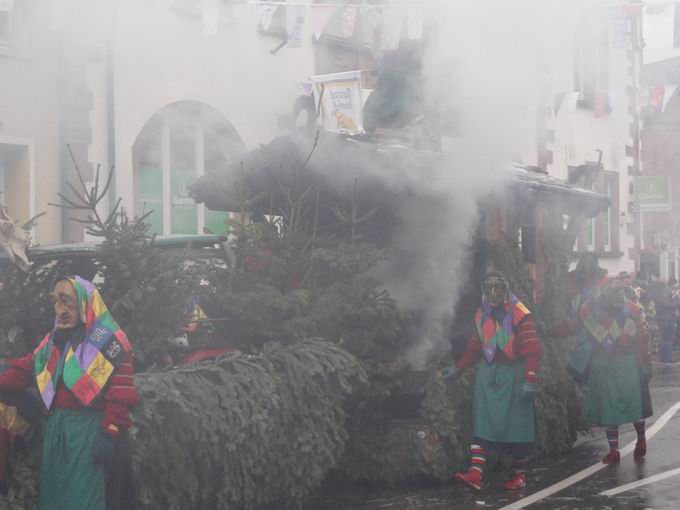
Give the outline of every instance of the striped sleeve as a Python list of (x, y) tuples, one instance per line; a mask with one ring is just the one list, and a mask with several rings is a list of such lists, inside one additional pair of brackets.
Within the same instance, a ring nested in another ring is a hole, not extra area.
[(104, 414), (102, 426), (105, 431), (114, 436), (117, 436), (121, 429), (128, 429), (132, 424), (129, 409), (139, 402), (139, 396), (134, 385), (134, 373), (132, 361), (132, 355), (129, 351), (125, 360), (117, 366), (115, 371), (111, 378), (110, 384), (104, 396)]
[(534, 320), (532, 316), (528, 315), (517, 325), (517, 329), (515, 333), (517, 338), (521, 356), (526, 359), (525, 372), (525, 379), (530, 382), (536, 382), (541, 359), (543, 355), (543, 346), (537, 333)]

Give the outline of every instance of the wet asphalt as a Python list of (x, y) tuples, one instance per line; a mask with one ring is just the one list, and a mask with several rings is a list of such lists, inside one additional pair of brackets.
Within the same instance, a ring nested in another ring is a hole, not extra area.
[[(599, 462), (609, 449), (602, 429), (594, 429), (593, 433), (579, 437), (573, 451), (560, 457), (533, 463), (527, 471), (529, 485), (520, 491), (509, 493), (501, 488), (507, 476), (506, 472), (489, 473), (483, 491), (479, 493), (453, 483), (441, 485), (415, 486), (385, 489), (356, 487), (343, 489), (332, 494), (321, 495), (305, 506), (305, 510), (379, 510), (500, 509), (551, 486)], [(526, 507), (530, 509), (568, 510), (623, 509), (680, 509), (680, 473), (658, 481), (611, 496), (598, 495), (602, 492), (680, 467), (680, 410), (647, 443), (647, 455), (645, 460), (638, 464), (633, 459), (632, 453), (622, 458), (619, 466), (609, 466), (574, 484)], [(647, 420), (648, 428), (671, 407), (680, 401), (680, 363), (663, 365), (655, 362), (653, 378), (650, 385), (655, 415)], [(620, 428), (620, 444), (622, 448), (636, 438), (632, 424)]]

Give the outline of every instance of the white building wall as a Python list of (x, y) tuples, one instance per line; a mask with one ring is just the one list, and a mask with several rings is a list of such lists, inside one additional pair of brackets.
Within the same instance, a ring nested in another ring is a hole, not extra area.
[[(637, 120), (630, 112), (636, 109), (637, 105), (631, 103), (630, 90), (638, 88), (639, 66), (639, 53), (635, 53), (633, 62), (628, 52), (632, 45), (625, 48), (616, 48), (609, 44), (609, 86), (607, 91), (611, 111), (601, 117), (596, 117), (593, 109), (570, 108), (566, 98), (557, 115), (550, 120), (549, 125), (554, 133), (554, 142), (547, 147), (552, 151), (553, 162), (548, 167), (549, 174), (567, 180), (569, 167), (598, 161), (598, 150), (602, 151), (603, 171), (619, 173), (619, 217), (611, 220), (618, 223), (620, 257), (613, 254), (600, 258), (600, 265), (608, 270), (611, 275), (623, 271), (634, 272), (635, 266), (634, 256), (631, 252), (635, 245), (635, 240), (632, 215), (628, 212), (627, 205), (630, 200), (629, 188), (632, 178), (629, 174), (629, 167), (634, 165), (634, 158), (627, 155), (626, 147), (635, 145), (631, 133), (631, 128)], [(563, 65), (552, 67), (562, 69), (563, 74), (556, 90), (565, 91), (564, 84), (571, 82), (566, 91), (573, 90), (573, 63), (570, 67), (568, 62), (574, 62), (573, 54), (569, 56), (562, 55), (566, 60)], [(566, 69), (572, 70), (568, 76), (563, 75)]]
[(26, 0), (22, 2), (15, 2), (13, 24), (15, 37), (11, 46), (0, 46), (0, 144), (20, 148), (24, 153), (21, 171), (28, 173), (17, 180), (21, 183), (19, 190), (5, 189), (6, 193), (21, 193), (22, 199), (29, 201), (20, 213), (10, 211), (20, 223), (26, 221), (32, 213), (46, 212), (46, 216), (41, 217), (34, 233), (34, 240), (43, 244), (61, 241), (61, 211), (46, 204), (58, 201), (57, 193), (60, 189), (60, 151), (58, 91), (55, 86), (58, 54), (54, 42), (55, 33), (51, 30), (50, 10), (35, 0)]
[(116, 179), (116, 193), (128, 211), (134, 213), (134, 183), (132, 149), (134, 142), (147, 121), (162, 108), (175, 102), (187, 100), (205, 103), (220, 112), (235, 129), (248, 149), (255, 148), (260, 143), (268, 143), (277, 133), (277, 114), (289, 113), (298, 91), (297, 84), (314, 74), (314, 51), (311, 41), (311, 23), (306, 23), (303, 48), (283, 48), (274, 55), (270, 51), (280, 43), (280, 39), (260, 34), (257, 29), (258, 19), (257, 6), (249, 3), (238, 4), (222, 16), (234, 21), (221, 23), (217, 33), (211, 36), (203, 35), (202, 19), (182, 17), (171, 9), (172, 0), (160, 0), (153, 3), (124, 0), (115, 14), (113, 52), (113, 70)]

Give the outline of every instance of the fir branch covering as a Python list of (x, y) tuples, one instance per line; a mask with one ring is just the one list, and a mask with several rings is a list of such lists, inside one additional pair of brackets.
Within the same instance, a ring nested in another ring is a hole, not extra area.
[[(136, 383), (142, 397), (141, 405), (134, 410), (135, 425), (131, 430), (134, 474), (139, 508), (175, 510), (293, 508), (302, 503), (320, 484), (327, 471), (337, 463), (346, 447), (344, 398), (366, 379), (355, 357), (331, 343), (318, 339), (307, 339), (290, 346), (267, 345), (258, 356), (235, 355), (185, 368), (136, 375)], [(19, 455), (14, 467), (8, 497), (0, 497), (0, 510), (37, 508), (37, 482), (41, 444), (39, 439), (31, 442), (27, 451)]]
[(347, 439), (343, 401), (356, 383), (364, 379), (363, 371), (354, 357), (339, 347), (319, 339), (309, 339), (290, 346), (267, 345), (261, 355), (228, 357), (209, 364), (159, 373), (141, 374), (136, 378), (143, 402), (134, 412), (134, 464), (141, 508), (179, 510), (214, 508), (235, 509), (254, 509), (274, 504), (276, 508), (287, 508), (301, 503), (320, 483), (328, 469), (335, 465), (344, 450)]

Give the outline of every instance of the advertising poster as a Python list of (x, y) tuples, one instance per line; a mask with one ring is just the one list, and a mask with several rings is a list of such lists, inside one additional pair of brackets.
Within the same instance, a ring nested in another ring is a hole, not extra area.
[(321, 105), (323, 125), (326, 130), (350, 134), (357, 134), (363, 132), (362, 121), (361, 72), (357, 71), (345, 72), (325, 75), (311, 76), (316, 98), (321, 97)]

